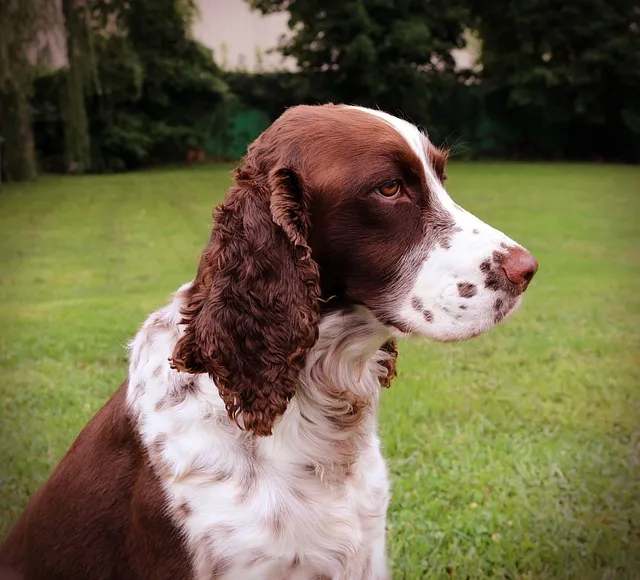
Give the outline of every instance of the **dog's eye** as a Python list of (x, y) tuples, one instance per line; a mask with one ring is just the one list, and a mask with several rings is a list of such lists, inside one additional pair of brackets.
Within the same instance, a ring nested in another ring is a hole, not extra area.
[(375, 189), (376, 192), (385, 197), (393, 197), (399, 193), (401, 184), (400, 180), (394, 180), (389, 182), (382, 184)]

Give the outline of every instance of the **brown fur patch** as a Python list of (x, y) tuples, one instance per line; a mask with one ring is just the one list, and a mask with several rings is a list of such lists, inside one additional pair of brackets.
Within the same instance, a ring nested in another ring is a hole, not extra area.
[(228, 558), (216, 558), (213, 563), (210, 574), (210, 580), (215, 580), (225, 575), (230, 569), (232, 564), (232, 560)]
[(428, 310), (424, 310), (422, 313), (424, 318), (426, 322), (430, 323), (433, 322), (434, 318), (432, 311)]
[[(132, 427), (127, 409), (125, 383), (85, 427), (46, 483), (31, 499), (24, 513), (12, 529), (0, 551), (0, 564), (10, 566), (27, 578), (90, 578), (94, 580), (134, 580), (151, 577), (160, 580), (181, 579), (192, 566), (182, 533), (173, 522), (165, 509), (167, 500), (159, 477)], [(163, 443), (158, 442), (156, 452)]]
[(485, 275), (485, 287), (490, 290), (497, 291), (501, 290), (507, 294), (512, 296), (520, 294), (520, 289), (512, 284), (501, 270), (506, 256), (503, 252), (493, 251), (492, 256), (493, 265), (490, 260), (485, 260), (480, 267)]
[(156, 403), (155, 408), (156, 412), (167, 410), (184, 402), (189, 397), (198, 395), (199, 389), (194, 379), (188, 381), (184, 384), (169, 392)]
[(439, 181), (444, 184), (446, 177), (446, 165), (449, 155), (449, 150), (435, 147), (432, 143), (425, 139), (426, 145), (425, 151), (426, 151), (427, 158)]
[(393, 380), (397, 375), (397, 367), (396, 369), (398, 353), (397, 344), (395, 341), (387, 341), (380, 349), (390, 354), (392, 358), (381, 361), (381, 365), (387, 369), (387, 375), (380, 378), (380, 383), (383, 388), (388, 388)]
[(462, 282), (457, 284), (457, 286), (460, 297), (469, 299), (477, 294), (477, 289), (476, 285), (468, 282)]
[(284, 509), (280, 506), (272, 506), (267, 516), (267, 525), (272, 535), (276, 536), (280, 536), (283, 532), (285, 528), (286, 517), (287, 515)]
[(260, 550), (252, 550), (247, 557), (247, 566), (254, 566), (266, 563), (272, 561), (272, 558)]
[(187, 501), (184, 501), (179, 504), (175, 510), (175, 514), (181, 519), (186, 519), (193, 513)]
[(257, 488), (259, 475), (255, 465), (252, 461), (247, 461), (242, 468), (241, 475), (239, 481), (239, 492), (237, 493), (236, 500), (239, 504), (246, 504), (252, 497), (254, 495)]

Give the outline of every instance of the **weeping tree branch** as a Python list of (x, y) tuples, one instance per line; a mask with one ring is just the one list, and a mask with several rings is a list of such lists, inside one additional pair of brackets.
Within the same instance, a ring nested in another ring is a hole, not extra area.
[(89, 19), (90, 15), (87, 3), (81, 0), (62, 0), (62, 9), (65, 21), (68, 68), (66, 76), (66, 93), (62, 107), (64, 120), (65, 136), (65, 163), (68, 171), (74, 173), (82, 173), (88, 171), (91, 165), (89, 125), (86, 110), (85, 96), (95, 67), (92, 57), (91, 33)]
[(50, 0), (3, 0), (0, 4), (0, 134), (5, 140), (3, 148), (3, 172), (8, 180), (24, 180), (33, 179), (36, 174), (36, 166), (29, 100), (32, 93), (33, 81), (40, 67), (49, 61), (49, 48), (53, 31), (59, 21), (58, 4)]

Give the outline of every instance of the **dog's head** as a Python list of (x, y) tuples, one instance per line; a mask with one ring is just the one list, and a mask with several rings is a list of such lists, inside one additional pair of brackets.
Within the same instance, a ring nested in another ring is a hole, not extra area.
[(317, 107), (301, 106), (288, 110), (250, 146), (223, 204), (216, 209), (211, 240), (203, 254), (196, 279), (188, 291), (184, 315), (185, 330), (174, 352), (173, 365), (184, 372), (208, 372), (217, 384), (232, 418), (241, 414), (243, 427), (257, 434), (270, 434), (274, 420), (283, 413), (293, 393), (307, 352), (316, 341), (321, 312), (364, 305), (392, 335), (418, 333), (440, 341), (466, 340), (492, 327), (514, 311), (537, 268), (537, 261), (520, 245), (455, 204), (444, 189), (446, 156), (412, 124), (382, 112), (347, 106), (326, 105)]

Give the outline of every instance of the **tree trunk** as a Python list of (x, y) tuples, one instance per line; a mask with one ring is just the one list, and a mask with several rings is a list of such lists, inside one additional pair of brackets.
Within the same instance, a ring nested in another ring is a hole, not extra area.
[(11, 88), (0, 94), (0, 136), (4, 138), (2, 145), (2, 168), (4, 176), (7, 181), (24, 181), (33, 179), (37, 176), (33, 129), (31, 124), (30, 105), (28, 96)]
[(65, 19), (68, 64), (65, 105), (64, 110), (65, 156), (67, 171), (74, 173), (82, 173), (90, 170), (90, 143), (88, 119), (86, 114), (85, 91), (85, 80), (87, 76), (87, 60), (89, 56), (86, 52), (86, 24), (82, 18), (81, 12), (82, 8), (78, 6), (76, 0), (62, 0), (62, 6)]

